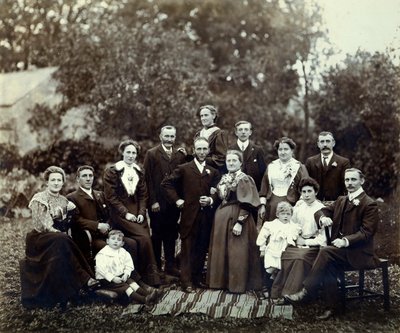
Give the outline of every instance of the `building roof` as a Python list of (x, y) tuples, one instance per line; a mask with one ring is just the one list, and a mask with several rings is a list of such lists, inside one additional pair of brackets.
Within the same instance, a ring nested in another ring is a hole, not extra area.
[(13, 105), (34, 89), (43, 82), (49, 81), (52, 75), (57, 69), (57, 67), (48, 67), (44, 68), (26, 71), (6, 73), (0, 73), (0, 107), (9, 107)]

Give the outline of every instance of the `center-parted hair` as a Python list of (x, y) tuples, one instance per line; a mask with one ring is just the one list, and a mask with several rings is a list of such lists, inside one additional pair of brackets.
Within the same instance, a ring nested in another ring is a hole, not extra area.
[(239, 161), (242, 163), (243, 163), (243, 153), (241, 151), (234, 149), (228, 149), (226, 153), (226, 157), (229, 154), (233, 154), (237, 156), (238, 156)]
[(45, 181), (48, 181), (51, 173), (58, 173), (62, 175), (63, 182), (65, 182), (66, 178), (66, 176), (65, 171), (61, 168), (57, 166), (49, 166), (44, 172), (43, 177)]
[(219, 114), (218, 116), (218, 111), (216, 107), (212, 105), (204, 105), (200, 106), (196, 114), (200, 119), (200, 112), (204, 109), (206, 109), (210, 111), (212, 115), (214, 115), (215, 116), (214, 121), (215, 122), (217, 121)]
[(308, 186), (314, 187), (313, 188), (316, 193), (318, 192), (320, 187), (317, 181), (314, 179), (310, 177), (306, 177), (306, 178), (301, 179), (298, 186), (298, 191), (301, 193), (303, 187)]
[(279, 146), (281, 143), (285, 143), (289, 145), (289, 146), (293, 151), (296, 147), (296, 144), (291, 138), (287, 137), (283, 137), (275, 141), (273, 146), (276, 151), (278, 150)]
[(139, 155), (141, 148), (138, 142), (134, 140), (130, 139), (128, 139), (123, 141), (119, 144), (118, 151), (121, 153), (119, 154), (123, 154), (124, 151), (127, 146), (132, 145), (136, 148), (137, 152), (137, 155)]

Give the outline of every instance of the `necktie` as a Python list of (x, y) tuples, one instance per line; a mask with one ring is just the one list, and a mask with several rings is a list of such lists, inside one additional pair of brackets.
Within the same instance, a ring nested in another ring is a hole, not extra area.
[(245, 145), (243, 144), (241, 144), (241, 151), (244, 151), (245, 149)]
[(172, 150), (166, 150), (167, 156), (168, 154), (169, 159), (171, 159), (172, 154)]
[(327, 168), (328, 164), (327, 166), (327, 157), (323, 157), (323, 167), (326, 168)]

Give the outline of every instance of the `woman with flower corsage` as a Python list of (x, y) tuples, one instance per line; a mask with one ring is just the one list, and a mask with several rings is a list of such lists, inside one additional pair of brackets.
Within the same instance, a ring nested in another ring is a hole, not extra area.
[(151, 286), (156, 286), (160, 284), (160, 279), (154, 254), (150, 235), (149, 226), (145, 218), (146, 212), (147, 198), (148, 198), (144, 175), (139, 165), (136, 164), (136, 159), (140, 151), (140, 146), (136, 141), (130, 139), (120, 142), (119, 149), (123, 159), (107, 168), (104, 175), (104, 193), (111, 206), (111, 211), (112, 227), (121, 231), (129, 238), (133, 238), (138, 244), (138, 251), (137, 256), (138, 260), (135, 264), (144, 281)]
[(34, 230), (28, 233), (26, 237), (26, 258), (20, 263), (21, 275), (21, 299), (23, 306), (28, 308), (43, 307), (52, 307), (59, 304), (64, 308), (68, 301), (77, 297), (81, 289), (93, 288), (99, 285), (98, 281), (93, 278), (94, 274), (78, 247), (66, 233), (70, 227), (70, 223), (76, 210), (75, 205), (59, 193), (65, 181), (64, 169), (54, 166), (49, 166), (44, 173), (44, 178), (47, 184), (46, 190), (35, 194), (29, 204), (31, 210)]
[(220, 202), (219, 206), (216, 211), (211, 234), (208, 263), (207, 282), (210, 288), (223, 289), (236, 293), (241, 293), (252, 290), (257, 291), (262, 289), (262, 276), (258, 248), (256, 244), (257, 232), (251, 211), (258, 208), (260, 204), (257, 188), (252, 178), (241, 171), (243, 156), (241, 152), (236, 150), (228, 150), (226, 157), (227, 174), (223, 175), (217, 187), (217, 191), (213, 196), (214, 202)]
[(292, 157), (296, 146), (295, 142), (291, 139), (287, 137), (283, 137), (275, 141), (274, 146), (278, 154), (278, 159), (274, 160), (268, 165), (263, 177), (261, 185), (260, 196), (261, 205), (259, 211), (259, 217), (263, 220), (271, 221), (276, 218), (276, 208), (278, 203), (282, 201), (287, 201), (293, 205), (296, 203), (299, 198), (298, 187), (300, 180), (308, 176), (308, 172), (305, 166), (297, 160)]

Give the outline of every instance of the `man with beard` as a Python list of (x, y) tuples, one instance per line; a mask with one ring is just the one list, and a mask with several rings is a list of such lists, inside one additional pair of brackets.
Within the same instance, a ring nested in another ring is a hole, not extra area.
[(175, 168), (186, 161), (186, 152), (182, 147), (176, 150), (173, 146), (175, 142), (176, 134), (176, 128), (172, 126), (163, 126), (160, 132), (160, 144), (148, 150), (145, 156), (144, 165), (146, 182), (149, 196), (148, 203), (148, 210), (152, 234), (152, 241), (154, 253), (159, 270), (161, 271), (161, 255), (162, 245), (164, 249), (165, 261), (164, 272), (170, 275), (179, 276), (179, 272), (176, 266), (175, 259), (175, 243), (178, 236), (178, 223), (180, 212), (176, 205), (168, 202), (165, 193), (161, 187), (161, 183), (164, 178), (170, 175)]
[(305, 165), (308, 171), (310, 177), (314, 178), (320, 186), (320, 189), (317, 195), (317, 198), (322, 201), (334, 201), (341, 195), (345, 195), (344, 174), (346, 169), (350, 168), (350, 163), (348, 159), (333, 152), (333, 147), (335, 146), (335, 142), (332, 132), (323, 132), (319, 133), (317, 144), (322, 154), (320, 154), (307, 158)]

